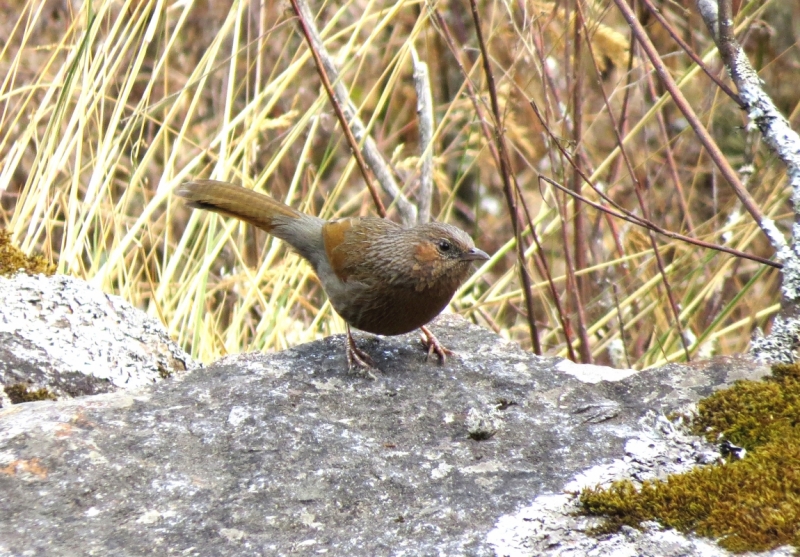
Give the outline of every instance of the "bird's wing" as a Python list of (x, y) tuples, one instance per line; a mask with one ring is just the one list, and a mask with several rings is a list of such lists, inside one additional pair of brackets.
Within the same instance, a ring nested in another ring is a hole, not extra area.
[(375, 253), (374, 245), (381, 236), (402, 229), (397, 223), (384, 219), (372, 217), (356, 218), (340, 219), (326, 222), (323, 226), (323, 240), (327, 257), (332, 269), (338, 278), (343, 282), (352, 281), (369, 282), (369, 278), (375, 274), (375, 266), (379, 264), (380, 255)]

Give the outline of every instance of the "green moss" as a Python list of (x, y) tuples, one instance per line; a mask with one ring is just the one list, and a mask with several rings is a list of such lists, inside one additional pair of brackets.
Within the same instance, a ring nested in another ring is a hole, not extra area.
[(49, 262), (42, 256), (27, 256), (15, 246), (11, 243), (10, 234), (5, 229), (0, 229), (0, 276), (9, 276), (22, 269), (34, 274), (42, 273), (48, 275), (52, 275), (55, 271), (55, 265)]
[(22, 383), (17, 383), (15, 384), (5, 386), (4, 390), (13, 404), (17, 404), (27, 402), (46, 400), (58, 400), (55, 395), (45, 388), (30, 390), (26, 384)]
[(761, 381), (740, 381), (700, 402), (692, 424), (693, 433), (704, 436), (711, 442), (725, 440), (747, 449), (745, 458), (738, 460), (731, 458), (722, 463), (693, 469), (686, 473), (672, 475), (663, 481), (646, 481), (639, 490), (628, 480), (617, 482), (607, 489), (585, 489), (579, 496), (584, 514), (608, 518), (598, 533), (610, 533), (625, 525), (637, 527), (644, 521), (653, 520), (680, 531), (718, 539), (720, 546), (735, 552), (768, 550), (783, 545), (800, 546), (800, 365), (780, 365), (774, 367), (772, 376)]
[(162, 379), (166, 379), (170, 378), (173, 374), (173, 373), (174, 372), (164, 365), (160, 363), (158, 365), (158, 371), (159, 375)]

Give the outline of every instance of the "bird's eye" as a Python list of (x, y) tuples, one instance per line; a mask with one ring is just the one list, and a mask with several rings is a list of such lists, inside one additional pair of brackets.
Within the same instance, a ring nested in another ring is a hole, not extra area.
[(450, 251), (452, 249), (452, 245), (449, 241), (445, 239), (440, 239), (437, 246), (440, 252), (446, 253)]

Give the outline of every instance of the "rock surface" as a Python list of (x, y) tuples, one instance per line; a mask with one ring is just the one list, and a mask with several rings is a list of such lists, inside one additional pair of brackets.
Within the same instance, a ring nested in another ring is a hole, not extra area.
[(658, 530), (628, 531), (599, 541), (583, 533), (591, 520), (575, 517), (569, 491), (628, 475), (653, 477), (717, 458), (714, 449), (676, 431), (663, 414), (684, 408), (734, 379), (759, 377), (768, 371), (747, 360), (726, 360), (702, 366), (673, 366), (636, 373), (539, 358), (459, 318), (446, 315), (433, 324), (439, 338), (459, 354), (442, 366), (424, 360), (416, 335), (377, 339), (359, 336), (360, 345), (372, 355), (381, 371), (376, 380), (347, 372), (341, 337), (329, 338), (275, 354), (245, 354), (135, 391), (110, 393), (69, 400), (19, 404), (0, 411), (0, 555), (347, 555), (351, 556), (504, 555), (727, 555), (712, 543)]
[(196, 366), (191, 359), (167, 334), (162, 325), (119, 297), (105, 294), (81, 280), (63, 275), (49, 276), (20, 273), (11, 278), (0, 277), (0, 364), (0, 408), (16, 402), (13, 392), (18, 391), (40, 391), (48, 396), (63, 398), (103, 393), (150, 384), (172, 374)]

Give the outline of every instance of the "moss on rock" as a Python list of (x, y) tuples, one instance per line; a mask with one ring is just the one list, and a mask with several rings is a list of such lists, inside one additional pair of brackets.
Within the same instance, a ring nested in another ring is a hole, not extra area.
[(52, 275), (55, 271), (55, 266), (44, 257), (40, 255), (32, 256), (28, 256), (12, 244), (9, 232), (4, 229), (0, 229), (0, 276), (9, 276), (22, 269), (34, 274), (40, 274)]
[(800, 365), (775, 365), (771, 377), (758, 381), (740, 381), (700, 402), (691, 427), (693, 432), (713, 442), (727, 441), (747, 450), (744, 458), (737, 459), (732, 456), (717, 464), (695, 468), (685, 473), (668, 476), (665, 480), (645, 481), (639, 489), (629, 480), (615, 482), (608, 488), (586, 488), (579, 496), (584, 514), (607, 517), (605, 524), (598, 529), (599, 533), (614, 532), (624, 525), (639, 527), (643, 521), (653, 520), (680, 531), (715, 538), (722, 547), (735, 552), (762, 551), (789, 544), (800, 549)]
[(27, 385), (23, 383), (18, 383), (5, 386), (4, 390), (13, 404), (45, 400), (57, 400), (56, 396), (46, 388), (34, 389), (29, 389)]

